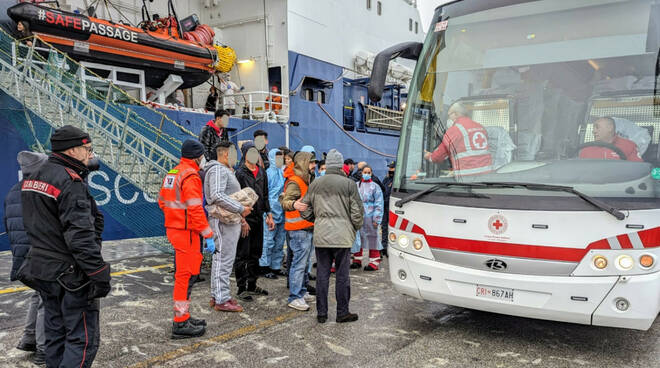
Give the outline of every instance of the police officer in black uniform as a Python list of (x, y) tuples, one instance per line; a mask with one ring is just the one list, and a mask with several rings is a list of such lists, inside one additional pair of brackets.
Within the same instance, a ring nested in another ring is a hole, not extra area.
[(106, 296), (110, 290), (110, 265), (104, 261), (101, 252), (101, 235), (103, 228), (103, 218), (88, 190), (86, 180), (89, 170), (87, 166), (93, 158), (90, 135), (77, 128), (68, 125), (56, 130), (51, 137), (52, 154), (46, 163), (24, 180), (21, 194), (24, 224), (32, 246), (19, 272), (19, 279), (41, 293), (45, 309), (46, 361), (48, 367), (90, 367), (97, 352), (100, 340), (99, 319), (99, 298)]

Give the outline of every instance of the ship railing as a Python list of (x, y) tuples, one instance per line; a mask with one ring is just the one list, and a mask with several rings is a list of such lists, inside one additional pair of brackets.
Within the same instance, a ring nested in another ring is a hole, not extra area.
[(235, 112), (232, 116), (244, 119), (274, 122), (287, 122), (289, 117), (289, 96), (265, 91), (254, 91), (250, 92), (244, 92), (231, 95), (225, 95), (223, 98), (225, 109), (229, 106), (234, 106)]
[(395, 130), (400, 130), (402, 125), (403, 117), (403, 111), (398, 111), (371, 105), (366, 105), (366, 119), (365, 124), (367, 127), (388, 129)]
[[(34, 39), (26, 54), (22, 55), (23, 46), (0, 28), (0, 88), (24, 105), (29, 127), (27, 143), (45, 152), (51, 130), (33, 123), (28, 110), (40, 117), (53, 128), (71, 124), (89, 132), (95, 144), (95, 152), (99, 159), (125, 179), (153, 198), (157, 197), (164, 174), (177, 164), (180, 153), (181, 140), (195, 135), (162, 113), (144, 105), (111, 82), (104, 83), (101, 77), (94, 83), (87, 83), (83, 73), (95, 74), (41, 39), (38, 48)], [(145, 107), (137, 112), (134, 105)]]

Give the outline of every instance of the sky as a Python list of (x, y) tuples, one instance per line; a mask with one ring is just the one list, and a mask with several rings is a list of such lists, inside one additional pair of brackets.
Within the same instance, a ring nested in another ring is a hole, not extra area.
[(430, 21), (432, 20), (433, 13), (436, 7), (444, 3), (449, 1), (447, 0), (418, 0), (418, 4), (417, 2), (423, 28), (425, 32), (428, 31)]

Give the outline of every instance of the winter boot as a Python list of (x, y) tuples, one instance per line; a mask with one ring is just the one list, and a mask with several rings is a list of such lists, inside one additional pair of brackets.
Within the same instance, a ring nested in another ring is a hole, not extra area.
[(375, 271), (379, 269), (379, 267), (381, 260), (380, 256), (380, 252), (379, 250), (371, 249), (369, 252), (369, 264), (363, 269), (366, 271)]
[(205, 332), (205, 327), (201, 326), (195, 325), (189, 319), (182, 322), (173, 322), (171, 339), (182, 339), (202, 336)]
[(352, 264), (350, 265), (350, 269), (357, 269), (361, 268), (363, 255), (363, 251), (362, 249), (358, 252), (353, 254), (352, 257)]

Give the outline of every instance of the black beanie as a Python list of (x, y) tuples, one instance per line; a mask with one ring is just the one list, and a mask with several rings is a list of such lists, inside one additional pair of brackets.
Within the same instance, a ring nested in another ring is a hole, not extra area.
[(181, 149), (181, 157), (186, 158), (193, 159), (198, 158), (204, 154), (204, 146), (198, 141), (194, 139), (189, 139), (183, 142)]
[(91, 139), (88, 133), (85, 132), (80, 129), (70, 125), (66, 125), (55, 130), (50, 139), (51, 143), (51, 148), (53, 152), (61, 152), (71, 148), (81, 146), (88, 143), (91, 143)]

